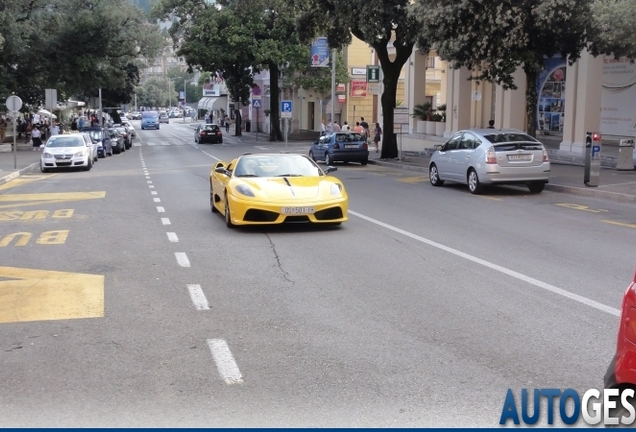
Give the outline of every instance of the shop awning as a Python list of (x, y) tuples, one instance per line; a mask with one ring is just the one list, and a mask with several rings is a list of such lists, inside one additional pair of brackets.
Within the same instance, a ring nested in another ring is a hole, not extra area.
[(221, 96), (219, 97), (204, 97), (199, 100), (198, 105), (198, 109), (212, 111), (222, 109), (227, 110), (227, 96)]

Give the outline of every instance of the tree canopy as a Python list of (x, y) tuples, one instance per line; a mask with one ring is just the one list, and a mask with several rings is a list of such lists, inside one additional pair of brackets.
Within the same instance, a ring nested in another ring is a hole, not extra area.
[(422, 23), (422, 40), (434, 44), (440, 57), (456, 68), (465, 67), (472, 71), (475, 79), (494, 82), (506, 88), (517, 88), (512, 75), (520, 66), (526, 74), (526, 96), (528, 133), (536, 135), (536, 109), (537, 101), (536, 80), (538, 73), (544, 66), (545, 59), (559, 54), (572, 63), (578, 59), (582, 51), (589, 43), (589, 34), (594, 28), (590, 15), (590, 0), (481, 0), (416, 0), (413, 13)]
[(156, 57), (162, 44), (156, 25), (148, 24), (142, 12), (125, 0), (14, 0), (3, 2), (0, 13), (0, 97), (14, 93), (22, 98), (26, 105), (37, 105), (43, 103), (45, 87), (58, 89), (58, 99), (74, 96), (96, 96), (98, 88), (103, 88), (104, 103), (117, 104), (129, 102), (139, 78), (139, 69), (144, 66), (139, 60), (139, 56)]
[[(279, 99), (278, 86), (286, 85), (324, 90), (326, 84), (330, 87), (330, 74), (323, 71), (311, 71), (309, 65), (309, 43), (300, 41), (297, 29), (298, 2), (282, 0), (229, 0), (212, 3), (205, 0), (162, 0), (154, 9), (154, 16), (162, 19), (173, 18), (175, 22), (170, 31), (179, 55), (185, 58), (189, 68), (220, 73), (233, 100), (244, 105), (248, 105), (255, 75), (264, 70), (269, 70), (271, 88), (270, 93), (271, 117), (270, 140), (282, 140), (279, 110)], [(348, 78), (347, 72), (341, 66), (339, 77), (344, 83)], [(236, 134), (240, 134), (240, 112), (237, 108)], [(279, 82), (281, 71), (285, 74), (285, 82)]]
[[(350, 43), (352, 35), (365, 42), (373, 48), (379, 60), (383, 74), (384, 90), (381, 99), (383, 117), (382, 158), (397, 158), (397, 144), (393, 136), (394, 131), (393, 116), (396, 101), (397, 87), (401, 71), (412, 52), (422, 25), (416, 17), (409, 13), (410, 0), (299, 0), (304, 6), (298, 20), (303, 41), (319, 35), (327, 36), (331, 47), (340, 47)], [(428, 44), (422, 44), (422, 49), (428, 53)]]

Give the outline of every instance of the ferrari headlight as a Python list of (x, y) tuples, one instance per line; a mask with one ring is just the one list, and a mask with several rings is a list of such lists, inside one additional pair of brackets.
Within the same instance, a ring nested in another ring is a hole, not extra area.
[(251, 197), (255, 197), (255, 195), (251, 189), (246, 185), (242, 184), (241, 184), (236, 187), (237, 192), (245, 196)]
[(331, 183), (330, 194), (333, 195), (340, 195), (342, 191), (342, 185), (338, 183), (333, 183), (332, 185)]

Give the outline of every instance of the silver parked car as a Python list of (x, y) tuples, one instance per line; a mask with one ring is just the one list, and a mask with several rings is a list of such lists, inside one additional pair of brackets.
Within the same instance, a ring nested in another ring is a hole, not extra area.
[(476, 194), (481, 192), (484, 184), (526, 184), (531, 193), (540, 193), (548, 182), (550, 173), (550, 164), (547, 152), (542, 143), (524, 132), (512, 129), (471, 129), (460, 131), (451, 136), (447, 142), (432, 155), (429, 165), (429, 181), (434, 186), (441, 186), (446, 180), (467, 184), (471, 193)]

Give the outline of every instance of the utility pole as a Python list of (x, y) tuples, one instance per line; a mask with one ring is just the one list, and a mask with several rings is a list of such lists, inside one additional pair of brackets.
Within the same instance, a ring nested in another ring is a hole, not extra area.
[(187, 78), (184, 78), (184, 88), (183, 111), (183, 123), (185, 123), (185, 116), (186, 118), (185, 112), (186, 102), (187, 98), (186, 87)]
[(103, 127), (103, 122), (102, 103), (102, 90), (100, 86), (99, 91), (99, 119), (100, 127)]
[(332, 48), (332, 64), (331, 87), (331, 111), (330, 115), (331, 115), (332, 128), (333, 128), (334, 116), (335, 97), (336, 81), (336, 50)]

